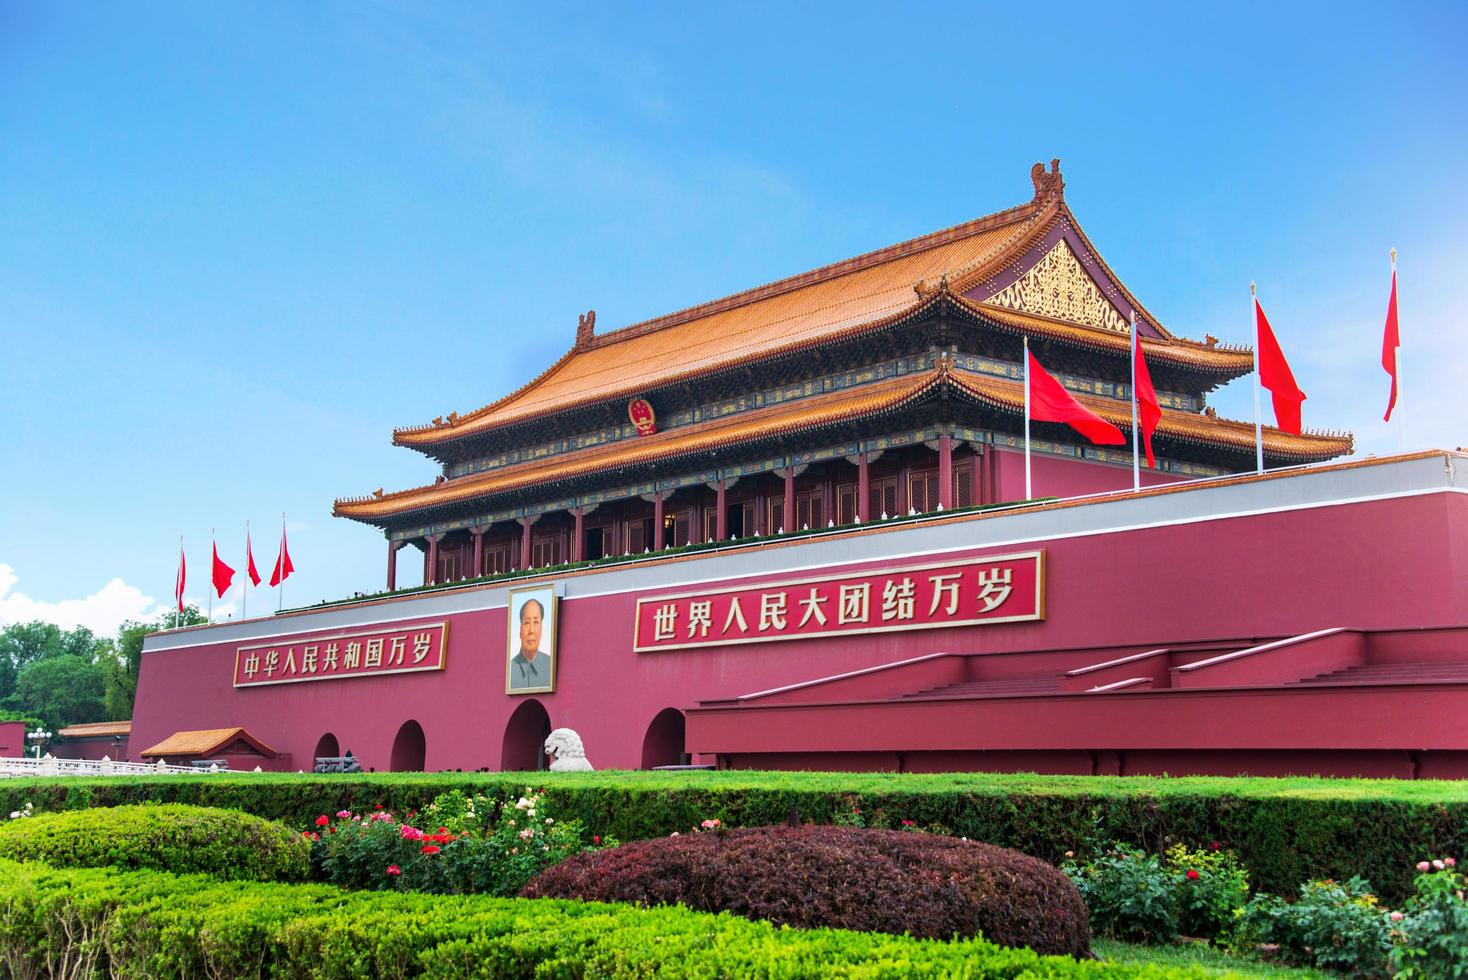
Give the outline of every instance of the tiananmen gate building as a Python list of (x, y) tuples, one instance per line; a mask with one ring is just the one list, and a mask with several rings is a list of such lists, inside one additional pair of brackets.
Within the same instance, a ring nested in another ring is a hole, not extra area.
[[(1468, 723), (1450, 706), (1468, 690), (1468, 516), (1460, 454), (1440, 452), (1330, 464), (1353, 450), (1349, 434), (1264, 430), (1265, 474), (1255, 474), (1255, 425), (1216, 417), (1207, 395), (1253, 370), (1252, 350), (1171, 333), (1119, 281), (1067, 207), (1058, 161), (1032, 169), (1033, 199), (1014, 208), (646, 322), (599, 334), (594, 312), (581, 315), (570, 350), (528, 385), (485, 407), (394, 431), (393, 443), (431, 456), (441, 470), (430, 485), (336, 500), (334, 514), (381, 529), (387, 541), (385, 593), (247, 621), (165, 632), (147, 639), (130, 744), (151, 760), (161, 746), (228, 744), (233, 762), (296, 770), (350, 751), (364, 767), (380, 769), (535, 769), (551, 727), (575, 728), (599, 769), (676, 765), (924, 771), (1308, 773), (1412, 776), (1468, 776)], [(1023, 345), (1088, 409), (1131, 436), (1130, 348), (1133, 321), (1163, 409), (1141, 491), (1132, 491), (1131, 446), (1095, 446), (1062, 423), (1031, 422), (1034, 499), (1025, 499)], [(409, 546), (422, 557), (424, 587), (397, 590), (397, 570)]]

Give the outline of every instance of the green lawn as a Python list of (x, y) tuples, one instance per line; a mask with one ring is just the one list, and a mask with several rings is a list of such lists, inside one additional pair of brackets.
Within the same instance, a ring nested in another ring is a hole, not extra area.
[(1283, 980), (1333, 980), (1332, 975), (1315, 970), (1267, 964), (1228, 955), (1214, 948), (1200, 944), (1185, 944), (1157, 947), (1131, 944), (1112, 940), (1096, 939), (1093, 943), (1093, 951), (1104, 960), (1125, 964), (1149, 964), (1161, 966), (1198, 967), (1215, 976), (1238, 976), (1252, 978), (1279, 978)]
[[(1130, 777), (976, 773), (917, 774), (726, 771), (655, 772), (608, 770), (594, 773), (382, 773), (345, 776), (336, 775), (227, 773), (214, 775), (157, 777), (171, 781), (311, 783), (333, 786), (355, 783), (410, 785), (415, 782), (477, 784), (522, 779), (541, 787), (581, 787), (652, 791), (694, 789), (913, 794), (967, 792), (994, 794), (1022, 793), (1035, 795), (1104, 797), (1206, 795), (1258, 799), (1376, 800), (1409, 803), (1468, 803), (1468, 781), (1341, 779), (1310, 777)], [(111, 778), (41, 777), (6, 780), (15, 789), (89, 782), (101, 785)]]

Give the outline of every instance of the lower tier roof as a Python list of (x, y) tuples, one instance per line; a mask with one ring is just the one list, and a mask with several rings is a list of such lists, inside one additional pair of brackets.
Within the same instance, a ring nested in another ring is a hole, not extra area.
[[(888, 415), (939, 394), (982, 405), (1022, 420), (1024, 412), (1023, 382), (957, 369), (944, 359), (933, 369), (666, 430), (585, 450), (508, 466), (416, 488), (335, 501), (332, 514), (379, 525), (392, 518), (457, 503), (661, 461), (668, 461), (801, 432), (809, 432), (851, 421)], [(1156, 438), (1252, 454), (1255, 438), (1254, 425), (1163, 407)], [(1353, 442), (1350, 434), (1288, 433), (1266, 426), (1263, 431), (1266, 455), (1277, 462), (1304, 463), (1323, 461), (1352, 452)], [(1114, 399), (1073, 393), (1085, 407), (1127, 432), (1131, 429), (1131, 404)]]

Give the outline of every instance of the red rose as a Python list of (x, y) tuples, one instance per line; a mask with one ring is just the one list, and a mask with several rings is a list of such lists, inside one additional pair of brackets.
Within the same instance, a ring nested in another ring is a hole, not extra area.
[(315, 826), (322, 827), (326, 826), (330, 823), (330, 819), (325, 815), (321, 815), (315, 820)]
[(386, 874), (390, 876), (396, 876), (401, 874), (400, 868), (396, 865), (389, 865), (386, 869)]
[(1190, 881), (1197, 880), (1200, 874), (1194, 869), (1189, 869), (1186, 874), (1186, 878)]
[(600, 835), (593, 835), (592, 839), (594, 844), (599, 846), (601, 843), (601, 839)]
[(421, 847), (421, 853), (428, 855), (432, 855), (437, 853), (441, 850), (438, 846), (432, 844), (426, 844)]

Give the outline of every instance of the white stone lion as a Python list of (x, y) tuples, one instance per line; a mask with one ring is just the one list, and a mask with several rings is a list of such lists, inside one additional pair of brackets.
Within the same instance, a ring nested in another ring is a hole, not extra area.
[(576, 731), (568, 728), (561, 728), (553, 730), (544, 742), (545, 754), (551, 757), (549, 771), (595, 771), (593, 767), (586, 757), (581, 738)]

